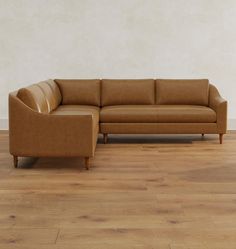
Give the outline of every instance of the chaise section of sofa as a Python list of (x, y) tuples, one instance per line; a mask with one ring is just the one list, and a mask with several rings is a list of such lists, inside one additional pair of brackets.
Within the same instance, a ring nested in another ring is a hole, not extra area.
[(41, 82), (18, 90), (9, 94), (9, 124), (10, 152), (13, 156), (15, 168), (17, 166), (18, 156), (47, 157), (84, 157), (86, 168), (89, 169), (89, 158), (94, 156), (99, 131), (103, 135), (105, 144), (109, 134), (218, 134), (222, 144), (223, 136), (227, 130), (227, 102), (220, 95), (215, 86), (205, 79), (198, 80), (142, 79), (125, 80), (119, 79), (92, 79), (88, 80), (78, 79), (56, 79)]
[[(80, 105), (72, 101), (70, 105), (62, 105), (63, 101), (63, 96), (57, 83), (51, 80), (39, 83), (22, 89), (9, 95), (9, 126), (10, 152), (14, 157), (14, 163), (17, 168), (17, 156), (48, 157), (84, 157), (87, 170), (89, 166), (88, 159), (94, 156), (99, 128), (99, 107), (92, 105)], [(67, 82), (61, 83), (67, 86)], [(92, 85), (90, 90), (93, 91)], [(66, 88), (66, 90), (71, 90)]]

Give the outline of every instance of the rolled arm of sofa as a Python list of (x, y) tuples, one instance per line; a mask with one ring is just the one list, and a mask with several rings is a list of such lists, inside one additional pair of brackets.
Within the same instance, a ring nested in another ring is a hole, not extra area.
[(95, 136), (97, 135), (94, 129), (91, 115), (53, 115), (40, 113), (31, 109), (15, 96), (10, 94), (9, 97), (9, 124), (10, 152), (12, 155), (23, 156), (66, 156), (86, 156), (88, 157), (93, 156), (95, 150), (93, 141)]
[(217, 129), (220, 135), (221, 134), (225, 134), (227, 130), (227, 101), (220, 96), (219, 92), (215, 86), (211, 85), (210, 84), (209, 101), (209, 107), (213, 109), (216, 113), (217, 119)]

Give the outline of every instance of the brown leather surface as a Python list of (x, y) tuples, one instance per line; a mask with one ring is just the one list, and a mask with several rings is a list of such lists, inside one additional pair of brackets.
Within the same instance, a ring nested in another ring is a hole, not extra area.
[(27, 106), (13, 93), (9, 95), (9, 125), (10, 151), (11, 155), (24, 156), (48, 157), (47, 156), (53, 157), (58, 156), (72, 156), (93, 157), (96, 145), (98, 130), (98, 123), (94, 124), (95, 121), (92, 115), (55, 115), (40, 113), (31, 109)]
[[(210, 85), (209, 90), (208, 101), (205, 100), (206, 86), (206, 82), (196, 82), (197, 88), (190, 87), (190, 82), (180, 82), (174, 83), (175, 87), (171, 87), (173, 82), (167, 82), (167, 87), (162, 88), (158, 94), (162, 93), (165, 101), (172, 102), (183, 102), (183, 96), (178, 94), (174, 95), (173, 92), (183, 88), (184, 85), (191, 90), (183, 91), (186, 95), (186, 102), (190, 101), (189, 95), (194, 89), (193, 99), (194, 103), (202, 101), (202, 105), (154, 105), (154, 96), (152, 86), (154, 84), (152, 80), (147, 81), (143, 80), (137, 81), (105, 81), (105, 98), (103, 94), (101, 99), (105, 100), (105, 104), (110, 103), (123, 102), (118, 106), (106, 106), (101, 109), (94, 104), (99, 105), (98, 96), (100, 96), (97, 86), (99, 86), (99, 81), (88, 81), (88, 85), (83, 93), (81, 85), (86, 84), (76, 80), (69, 83), (70, 87), (67, 90), (67, 83), (60, 83), (65, 87), (68, 100), (74, 102), (83, 100), (83, 104), (69, 105), (59, 105), (61, 102), (61, 94), (57, 84), (53, 81), (42, 82), (38, 84), (23, 88), (16, 92), (9, 94), (9, 122), (10, 154), (18, 156), (77, 156), (90, 157), (94, 155), (99, 128), (101, 133), (134, 134), (181, 134), (210, 133), (214, 134), (219, 133), (226, 134), (227, 126), (227, 102), (220, 95), (215, 86)], [(139, 97), (141, 102), (146, 104), (138, 105), (125, 105), (126, 102), (130, 102), (139, 103)], [(78, 84), (76, 88), (76, 94), (73, 93), (73, 85)], [(198, 91), (199, 84), (204, 88)], [(85, 103), (90, 101), (94, 103), (89, 105)], [(203, 104), (209, 101), (209, 107)], [(123, 85), (124, 89), (118, 89)], [(133, 92), (131, 89), (139, 89)], [(198, 95), (203, 94), (202, 99)], [(109, 89), (112, 91), (109, 96)], [(92, 89), (96, 89), (95, 93)], [(75, 100), (78, 96), (79, 100)]]
[(48, 107), (49, 112), (50, 112), (56, 108), (57, 107), (55, 97), (52, 89), (46, 81), (42, 81), (44, 82), (41, 82), (37, 84), (41, 89), (43, 92), (46, 99), (46, 100)]
[(117, 123), (148, 123), (152, 123), (157, 121), (157, 106), (153, 105), (120, 105), (116, 106), (106, 106), (101, 108), (100, 115), (100, 122), (105, 123)]
[(49, 86), (51, 87), (55, 100), (54, 99), (55, 103), (53, 106), (53, 110), (59, 105), (61, 104), (62, 98), (60, 90), (57, 84), (54, 80), (50, 79), (46, 81)]
[(222, 98), (219, 93), (216, 87), (211, 84), (210, 83), (209, 96), (209, 107), (213, 109), (216, 113), (217, 117), (217, 125), (219, 133), (225, 134), (227, 130), (227, 101)]
[(123, 80), (107, 79), (103, 79), (102, 82), (102, 96), (101, 100), (102, 106), (117, 105), (133, 105), (137, 104), (141, 105), (150, 104), (150, 105), (155, 103), (154, 88), (155, 87), (154, 80), (150, 79), (136, 80)]
[(208, 107), (203, 106), (189, 105), (159, 105), (157, 108), (157, 122), (164, 123), (212, 123), (216, 122), (216, 115), (215, 111)]
[(215, 111), (210, 108), (203, 106), (181, 105), (126, 105), (120, 106), (111, 106), (102, 108), (100, 114), (100, 122), (105, 123), (150, 123), (155, 122), (160, 123), (209, 123), (216, 122), (216, 115)]
[(50, 112), (50, 108), (49, 110), (47, 100), (46, 98), (43, 91), (42, 90), (37, 84), (36, 84), (23, 88), (20, 89), (17, 94), (17, 97), (28, 106), (34, 110), (39, 112), (42, 113), (48, 113)]
[(197, 80), (181, 80), (161, 79), (157, 79), (156, 82), (156, 103), (158, 104), (162, 104), (187, 105), (199, 105), (208, 106), (209, 87), (209, 83), (207, 79)]
[(94, 121), (94, 124), (97, 124), (99, 121), (99, 114), (100, 108), (95, 106), (79, 105), (60, 105), (61, 106), (57, 106), (59, 107), (50, 113), (50, 114), (55, 115), (91, 115)]
[(219, 132), (217, 128), (217, 124), (215, 123), (100, 123), (100, 131), (101, 133), (112, 134), (199, 134), (203, 133), (208, 134), (218, 134)]
[(58, 85), (62, 96), (62, 104), (64, 105), (68, 104), (69, 105), (89, 105), (100, 106), (100, 81), (99, 79), (89, 80), (84, 79), (79, 80), (67, 79), (55, 79), (55, 81)]

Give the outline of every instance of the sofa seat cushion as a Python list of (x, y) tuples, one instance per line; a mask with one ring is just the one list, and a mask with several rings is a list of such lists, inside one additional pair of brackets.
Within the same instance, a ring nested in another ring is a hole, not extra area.
[(215, 111), (208, 107), (203, 106), (185, 105), (124, 105), (120, 106), (110, 106), (102, 108), (100, 114), (100, 122), (105, 123), (166, 123), (212, 123), (216, 122), (216, 115)]
[(77, 115), (91, 115), (93, 119), (95, 124), (97, 124), (99, 121), (99, 107), (94, 106), (80, 105), (59, 105), (57, 109), (56, 109), (49, 114), (54, 115), (72, 115), (70, 116)]
[(119, 105), (115, 106), (107, 106), (102, 108), (100, 112), (100, 122), (105, 123), (153, 123), (157, 121), (157, 106), (153, 105)]
[(216, 122), (216, 114), (214, 110), (208, 107), (203, 106), (191, 105), (159, 105), (157, 108), (157, 122), (160, 123), (212, 123)]

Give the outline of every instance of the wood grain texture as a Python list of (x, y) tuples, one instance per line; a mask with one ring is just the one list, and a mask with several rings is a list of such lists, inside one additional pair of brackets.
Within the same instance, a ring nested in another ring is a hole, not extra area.
[(236, 133), (232, 132), (224, 136), (224, 144), (220, 145), (217, 135), (165, 136), (119, 136), (109, 135), (109, 144), (103, 144), (103, 137), (99, 137), (95, 157), (90, 160), (90, 171), (84, 169), (84, 158), (19, 158), (18, 169), (13, 168), (12, 157), (8, 152), (8, 134), (0, 131), (0, 248), (9, 249), (76, 249), (149, 249), (153, 248), (168, 249), (236, 249)]

